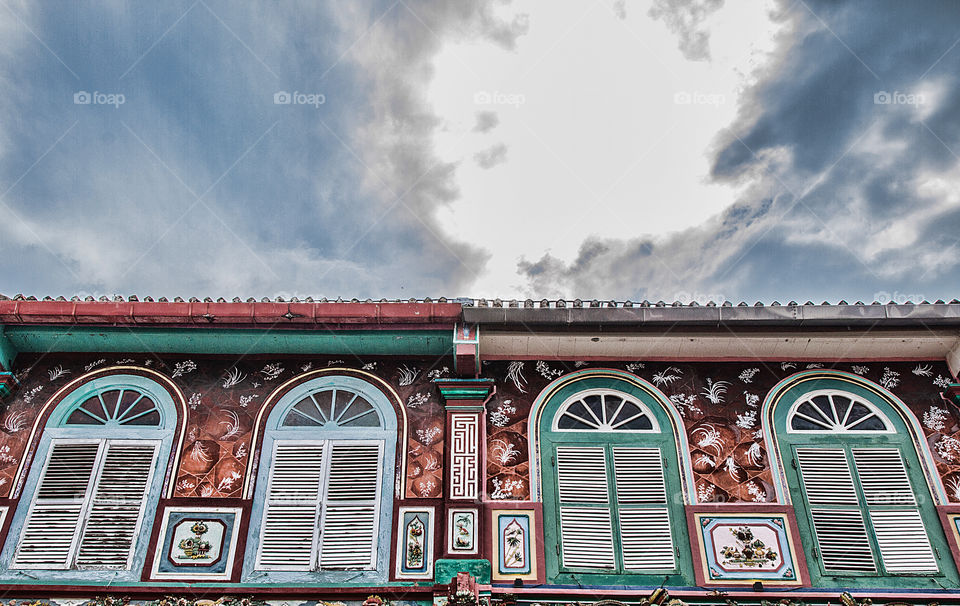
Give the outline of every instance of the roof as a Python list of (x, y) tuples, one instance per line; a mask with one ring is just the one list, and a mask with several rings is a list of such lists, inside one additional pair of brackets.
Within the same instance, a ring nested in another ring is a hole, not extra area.
[(382, 300), (290, 298), (239, 299), (157, 298), (133, 296), (52, 298), (17, 295), (12, 298), (0, 295), (0, 324), (47, 324), (260, 325), (452, 324), (460, 321), (494, 327), (585, 326), (635, 327), (680, 326), (858, 326), (871, 328), (901, 326), (960, 326), (960, 301), (865, 303), (781, 303), (683, 303), (582, 300), (513, 300), (457, 298)]

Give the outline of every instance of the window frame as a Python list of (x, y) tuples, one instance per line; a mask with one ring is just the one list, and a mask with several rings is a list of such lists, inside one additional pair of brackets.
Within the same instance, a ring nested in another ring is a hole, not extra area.
[[(102, 376), (80, 385), (64, 396), (47, 418), (37, 443), (0, 557), (4, 571), (0, 573), (0, 578), (15, 581), (23, 581), (21, 571), (27, 571), (42, 578), (81, 581), (138, 581), (149, 547), (149, 538), (153, 528), (167, 467), (169, 463), (178, 421), (177, 411), (172, 398), (166, 389), (149, 377), (121, 373)], [(110, 444), (152, 444), (155, 452), (126, 567), (122, 568), (77, 567), (76, 562), (83, 533), (89, 521), (94, 494), (103, 472), (107, 449)], [(41, 480), (45, 475), (54, 445), (66, 443), (99, 443), (99, 449), (75, 535), (70, 548), (69, 563), (66, 567), (30, 564), (16, 564), (16, 556), (27, 529), (26, 524), (37, 500)], [(116, 389), (135, 390), (151, 398), (160, 412), (160, 423), (156, 425), (66, 425), (65, 421), (75, 409), (93, 395)]]
[[(830, 377), (812, 377), (787, 389), (777, 400), (784, 405), (774, 408), (773, 427), (783, 463), (783, 470), (795, 511), (813, 586), (868, 588), (892, 586), (900, 579), (934, 578), (956, 583), (958, 579), (956, 568), (950, 558), (950, 550), (940, 526), (933, 498), (923, 475), (918, 454), (905, 422), (894, 405), (886, 400), (881, 393), (846, 379)], [(925, 531), (938, 568), (937, 572), (887, 572), (869, 512), (886, 508), (892, 510), (916, 509), (924, 523)], [(824, 565), (811, 512), (822, 507), (860, 511), (876, 568), (876, 572), (827, 570)], [(863, 402), (882, 415), (891, 431), (793, 431), (789, 425), (793, 412), (799, 404), (821, 393), (839, 394)], [(798, 448), (838, 449), (843, 451), (857, 498), (857, 504), (845, 507), (812, 505), (807, 496), (797, 453)], [(865, 497), (860, 472), (854, 460), (854, 450), (872, 448), (896, 449), (900, 456), (914, 497), (915, 505), (869, 505)], [(937, 523), (925, 523), (933, 519)]]
[[(888, 415), (873, 403), (850, 392), (837, 389), (819, 389), (805, 394), (802, 398), (796, 400), (791, 406), (787, 416), (786, 425), (787, 433), (806, 435), (843, 435), (850, 436), (854, 435), (867, 437), (885, 434), (896, 434), (897, 432)], [(800, 430), (792, 427), (793, 419), (798, 413), (799, 406), (807, 402), (811, 402), (817, 396), (842, 396), (850, 399), (855, 403), (861, 403), (866, 407), (884, 423), (885, 429), (881, 430), (847, 429), (840, 431), (828, 429)]]
[[(690, 585), (693, 580), (691, 556), (685, 546), (688, 540), (684, 507), (680, 464), (672, 422), (663, 403), (650, 392), (631, 382), (620, 378), (587, 376), (561, 387), (545, 402), (537, 430), (540, 446), (541, 494), (544, 510), (544, 530), (547, 581), (564, 584), (573, 583), (596, 585), (623, 584), (624, 580), (639, 585), (666, 583), (672, 585)], [(569, 567), (563, 564), (560, 522), (560, 503), (556, 461), (557, 447), (601, 446), (604, 450), (607, 479), (607, 508), (611, 513), (610, 521), (614, 546), (614, 569)], [(624, 567), (623, 544), (620, 538), (620, 509), (634, 509), (635, 504), (618, 504), (614, 465), (614, 450), (618, 447), (657, 447), (660, 451), (674, 561), (674, 569), (631, 570)], [(556, 420), (568, 404), (586, 395), (600, 392), (616, 394), (641, 405), (659, 432), (647, 431), (556, 430)]]
[[(265, 421), (252, 499), (251, 522), (246, 544), (242, 578), (245, 582), (308, 582), (317, 586), (341, 586), (345, 583), (382, 583), (388, 580), (390, 557), (390, 532), (393, 516), (393, 500), (396, 487), (397, 415), (388, 397), (377, 387), (365, 380), (347, 375), (323, 375), (298, 384), (280, 398)], [(362, 444), (377, 444), (381, 446), (375, 535), (376, 548), (373, 552), (373, 565), (366, 569), (319, 569), (318, 553), (322, 520), (314, 529), (310, 570), (270, 568), (261, 568), (260, 556), (269, 487), (273, 473), (273, 464), (278, 443), (313, 445), (325, 443), (324, 456), (323, 491), (329, 479), (329, 447), (337, 443)], [(283, 421), (291, 409), (307, 395), (331, 388), (349, 390), (362, 396), (374, 407), (380, 419), (381, 427), (366, 427), (282, 426)]]

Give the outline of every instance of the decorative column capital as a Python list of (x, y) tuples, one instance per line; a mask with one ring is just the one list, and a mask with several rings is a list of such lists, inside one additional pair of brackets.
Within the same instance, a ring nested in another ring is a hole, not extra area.
[(495, 391), (495, 382), (491, 379), (471, 379), (442, 378), (433, 380), (440, 392), (445, 410), (476, 411), (482, 411), (486, 403)]

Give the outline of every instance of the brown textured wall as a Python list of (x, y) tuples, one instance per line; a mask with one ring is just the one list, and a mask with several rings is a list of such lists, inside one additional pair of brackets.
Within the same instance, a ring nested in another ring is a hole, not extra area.
[[(45, 401), (60, 387), (88, 371), (118, 363), (146, 367), (171, 377), (188, 401), (186, 437), (175, 481), (175, 496), (238, 497), (244, 480), (254, 422), (260, 407), (277, 386), (308, 371), (340, 365), (374, 374), (393, 386), (406, 410), (409, 424), (405, 497), (434, 498), (442, 496), (444, 427), (443, 408), (431, 379), (450, 376), (449, 361), (309, 358), (246, 358), (242, 360), (189, 356), (152, 357), (115, 355), (21, 355), (14, 370), (22, 384), (0, 418), (0, 493), (6, 494), (22, 456), (29, 431)], [(487, 405), (487, 496), (497, 500), (522, 500), (529, 497), (528, 417), (533, 400), (550, 381), (571, 371), (587, 368), (615, 368), (632, 372), (662, 388), (684, 417), (698, 490), (705, 500), (769, 502), (775, 497), (760, 433), (759, 407), (768, 391), (782, 378), (811, 366), (804, 363), (653, 363), (631, 362), (607, 363), (514, 362), (485, 362), (482, 375), (497, 380), (497, 393)], [(908, 404), (921, 423), (952, 502), (960, 502), (960, 440), (957, 409), (940, 397), (941, 385), (951, 377), (943, 362), (871, 362), (823, 366), (855, 373), (887, 386)], [(715, 404), (707, 395), (711, 386), (721, 384), (726, 390)]]

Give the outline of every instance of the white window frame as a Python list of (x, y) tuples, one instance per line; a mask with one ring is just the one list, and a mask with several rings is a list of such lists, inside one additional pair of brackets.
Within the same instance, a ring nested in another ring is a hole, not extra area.
[[(895, 434), (896, 430), (890, 420), (877, 406), (865, 399), (853, 393), (835, 389), (824, 389), (805, 393), (802, 398), (794, 402), (787, 415), (786, 422), (787, 433), (806, 435), (862, 435)], [(839, 396), (850, 400), (865, 407), (884, 424), (885, 429), (881, 430), (849, 429), (816, 429), (806, 430), (793, 428), (793, 421), (798, 412), (798, 408), (803, 404), (809, 402), (814, 406), (812, 399), (819, 396)]]
[[(322, 440), (312, 440), (276, 438), (273, 440), (270, 471), (267, 480), (267, 491), (264, 496), (259, 537), (255, 562), (255, 571), (270, 571), (321, 572), (351, 570), (376, 570), (379, 547), (379, 538), (384, 467), (383, 460), (386, 445), (384, 440), (334, 438)], [(378, 446), (378, 459), (376, 487), (376, 495), (374, 501), (374, 519), (372, 548), (368, 565), (361, 568), (352, 569), (330, 568), (325, 569), (321, 567), (322, 532), (325, 527), (327, 508), (327, 498), (333, 449), (337, 445), (360, 446)], [(277, 449), (281, 446), (323, 446), (323, 459), (321, 473), (321, 485), (318, 491), (311, 550), (310, 567), (306, 570), (300, 567), (269, 565), (262, 564), (266, 516), (271, 502), (269, 489), (273, 481)]]
[[(18, 536), (17, 545), (10, 565), (10, 569), (67, 570), (130, 570), (136, 550), (144, 520), (144, 516), (151, 494), (151, 490), (157, 465), (157, 459), (162, 446), (162, 439), (98, 438), (53, 438), (48, 447), (45, 461), (30, 503), (29, 511)], [(89, 566), (80, 568), (76, 562), (81, 541), (91, 514), (94, 499), (104, 468), (105, 457), (110, 444), (153, 445), (154, 449), (153, 461), (145, 485), (145, 490), (126, 563), (123, 568)], [(59, 444), (98, 444), (99, 449), (81, 507), (69, 552), (66, 565), (61, 566), (46, 564), (18, 564), (17, 561), (22, 543), (28, 527), (28, 523), (35, 509), (41, 486), (49, 465), (53, 448)]]
[[(551, 426), (551, 432), (592, 433), (601, 433), (618, 434), (635, 433), (640, 434), (661, 433), (658, 421), (648, 406), (633, 396), (617, 390), (604, 388), (597, 388), (577, 392), (562, 403), (554, 416)], [(601, 427), (588, 429), (569, 429), (559, 428), (559, 420), (572, 405), (592, 395), (598, 395), (602, 397), (609, 395), (615, 396), (638, 407), (651, 422), (651, 429), (625, 429), (605, 428), (601, 422)]]

